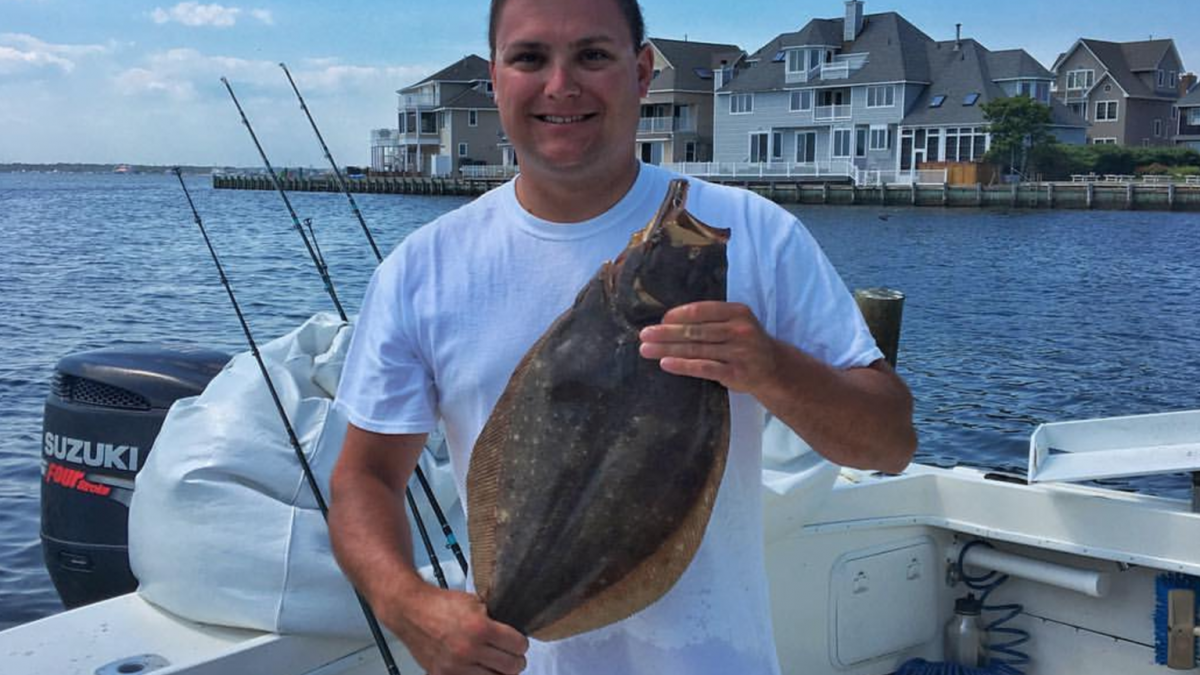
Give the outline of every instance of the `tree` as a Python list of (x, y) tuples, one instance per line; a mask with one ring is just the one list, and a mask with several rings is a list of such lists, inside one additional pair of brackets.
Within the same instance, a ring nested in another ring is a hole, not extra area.
[(1010, 171), (1023, 177), (1027, 174), (1031, 154), (1043, 155), (1058, 142), (1048, 129), (1051, 122), (1051, 110), (1049, 106), (1037, 102), (1026, 95), (995, 99), (981, 106), (985, 119), (989, 123), (988, 130), (992, 137), (990, 149), (985, 157), (986, 161), (1007, 165)]

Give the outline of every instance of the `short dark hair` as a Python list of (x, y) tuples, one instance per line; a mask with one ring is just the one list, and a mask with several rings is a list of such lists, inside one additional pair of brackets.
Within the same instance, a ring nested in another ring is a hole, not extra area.
[[(615, 1), (630, 30), (633, 47), (635, 52), (639, 52), (645, 41), (645, 26), (641, 8), (637, 0), (612, 0)], [(491, 0), (489, 20), (489, 30), (488, 37), (491, 56), (494, 60), (496, 49), (496, 39), (500, 15), (508, 0)]]

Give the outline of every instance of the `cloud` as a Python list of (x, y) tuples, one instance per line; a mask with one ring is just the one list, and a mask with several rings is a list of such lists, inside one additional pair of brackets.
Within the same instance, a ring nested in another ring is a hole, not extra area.
[(113, 50), (113, 45), (77, 45), (48, 43), (27, 34), (3, 33), (0, 37), (0, 73), (8, 74), (50, 67), (59, 69), (62, 73), (71, 73), (75, 68), (78, 61), (88, 57), (107, 53)]
[[(155, 8), (149, 15), (156, 24), (164, 24), (173, 22), (192, 27), (210, 26), (217, 27), (233, 27), (244, 10), (237, 7), (228, 7), (218, 4), (202, 4), (195, 2), (182, 2), (169, 9)], [(266, 25), (274, 25), (273, 16), (269, 10), (253, 9), (248, 12), (253, 18)]]

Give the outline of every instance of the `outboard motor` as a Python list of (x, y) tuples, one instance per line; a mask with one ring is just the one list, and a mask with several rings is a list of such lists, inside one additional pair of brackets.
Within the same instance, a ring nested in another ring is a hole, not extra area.
[(69, 355), (58, 362), (44, 410), (41, 498), (41, 536), (45, 565), (65, 606), (71, 608), (130, 592), (138, 585), (129, 568), (127, 517), (136, 474), (143, 465), (170, 406), (180, 398), (198, 395), (229, 360), (230, 355), (206, 349), (170, 346), (124, 346)]

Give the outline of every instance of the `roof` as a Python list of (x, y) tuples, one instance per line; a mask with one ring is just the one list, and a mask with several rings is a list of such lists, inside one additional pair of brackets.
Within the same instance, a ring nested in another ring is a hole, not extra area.
[(990, 68), (993, 79), (999, 81), (1014, 79), (1053, 79), (1053, 74), (1023, 49), (1013, 49), (990, 52), (989, 61)]
[(471, 82), (490, 79), (489, 62), (481, 57), (471, 54), (420, 81), (401, 90), (402, 93), (414, 89), (431, 82)]
[[(801, 31), (780, 35), (756, 52), (758, 63), (742, 72), (720, 91), (734, 92), (783, 90), (797, 85), (786, 85), (786, 63), (774, 61), (772, 57), (781, 49), (809, 45), (839, 44), (843, 55), (869, 53), (868, 62), (848, 78), (823, 81), (819, 79), (809, 81), (803, 86), (849, 86), (877, 82), (930, 82), (930, 75), (924, 47), (933, 40), (896, 12), (866, 15), (863, 28), (856, 40), (845, 43), (841, 42), (844, 19), (816, 19), (809, 22)], [(832, 43), (827, 40), (835, 34), (837, 39)]]
[[(976, 125), (985, 123), (982, 105), (994, 99), (1004, 97), (1005, 93), (995, 81), (991, 69), (992, 54), (973, 39), (963, 39), (956, 51), (954, 41), (930, 42), (926, 50), (931, 79), (931, 85), (926, 87), (911, 108), (912, 112), (904, 118), (904, 125)], [(935, 96), (945, 96), (944, 102), (939, 107), (929, 107)], [(970, 94), (977, 94), (979, 98), (971, 105), (964, 105), (964, 101)], [(1012, 58), (1002, 58), (1003, 65), (1008, 66)]]
[(497, 105), (492, 97), (475, 89), (466, 89), (448, 100), (441, 106), (445, 108), (493, 109), (497, 109)]
[[(671, 65), (671, 69), (663, 70), (651, 83), (651, 91), (675, 90), (696, 91), (711, 91), (713, 87), (711, 69), (723, 58), (731, 62), (736, 60), (743, 52), (737, 45), (728, 44), (682, 41), (663, 38), (650, 38), (648, 40)], [(698, 68), (708, 72), (707, 76), (702, 76)]]
[(1193, 106), (1200, 106), (1200, 84), (1198, 84), (1193, 86), (1191, 90), (1182, 98), (1178, 102), (1179, 107)]
[(1154, 70), (1169, 50), (1174, 49), (1172, 39), (1119, 43), (1083, 38), (1078, 42), (1088, 48), (1129, 96), (1171, 100), (1171, 96), (1164, 96), (1145, 84), (1135, 73)]

